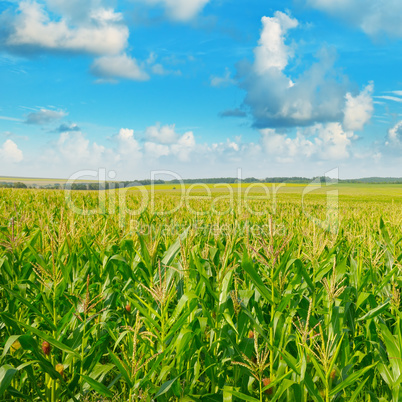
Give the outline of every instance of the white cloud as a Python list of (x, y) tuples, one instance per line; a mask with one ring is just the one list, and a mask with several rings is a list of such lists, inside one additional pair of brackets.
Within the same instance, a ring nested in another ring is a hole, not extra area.
[[(124, 22), (122, 13), (116, 11), (112, 8), (102, 5), (108, 0), (89, 0), (84, 2), (77, 0), (48, 0), (44, 3), (34, 0), (25, 0), (20, 2), (16, 11), (6, 10), (0, 14), (0, 32), (3, 39), (0, 43), (0, 46), (11, 52), (25, 54), (51, 52), (77, 54), (89, 54), (99, 57), (93, 61), (90, 69), (93, 74), (100, 78), (99, 82), (116, 82), (115, 78), (120, 78), (139, 81), (149, 80), (149, 76), (144, 70), (142, 63), (138, 63), (136, 59), (127, 54), (129, 30)], [(164, 70), (164, 75), (172, 72)]]
[(141, 152), (140, 145), (134, 135), (134, 130), (126, 128), (121, 128), (117, 136), (118, 149), (119, 155), (127, 156), (133, 160), (137, 160), (141, 158)]
[(374, 88), (374, 86), (371, 82), (360, 94), (355, 97), (352, 96), (352, 94), (348, 92), (346, 95), (346, 104), (344, 110), (344, 117), (343, 124), (346, 130), (362, 130), (364, 126), (370, 119), (374, 110), (373, 105), (372, 93)]
[[(11, 6), (0, 13), (0, 48), (10, 52), (26, 55), (37, 53), (56, 52), (60, 54), (88, 54), (99, 57), (91, 64), (90, 71), (99, 78), (98, 83), (115, 83), (118, 78), (140, 81), (149, 80), (149, 75), (146, 70), (155, 75), (181, 75), (182, 71), (166, 69), (161, 63), (155, 63), (156, 57), (150, 59), (146, 62), (138, 62), (135, 58), (128, 54), (128, 46), (129, 30), (124, 21), (123, 14), (111, 8), (109, 0), (88, 0), (84, 1), (76, 0), (22, 0), (15, 9)], [(151, 5), (160, 4), (165, 7), (168, 14), (172, 19), (184, 21), (191, 19), (207, 4), (209, 0), (141, 0)]]
[(144, 146), (144, 151), (154, 157), (158, 158), (158, 157), (171, 155), (177, 157), (179, 161), (184, 162), (188, 161), (191, 153), (196, 150), (197, 146), (193, 132), (189, 131), (180, 136), (175, 130), (175, 125), (160, 125), (158, 122), (155, 126), (151, 126), (146, 129), (145, 134), (147, 141)]
[(336, 160), (349, 158), (349, 149), (351, 145), (351, 140), (355, 138), (353, 131), (345, 131), (340, 123), (329, 123), (325, 125), (318, 125), (314, 128), (318, 131), (318, 137), (315, 141), (318, 148), (318, 153), (320, 158), (326, 160)]
[[(141, 175), (148, 174), (150, 170), (161, 169), (175, 169), (181, 166), (188, 166), (189, 162), (193, 160), (191, 156), (200, 156), (196, 150), (203, 154), (206, 148), (196, 144), (193, 132), (187, 132), (182, 135), (175, 134), (174, 139), (170, 137), (169, 145), (155, 141), (148, 140), (143, 144), (137, 139), (133, 129), (121, 128), (117, 134), (110, 138), (112, 145), (106, 146), (92, 140), (79, 131), (68, 131), (62, 132), (56, 141), (43, 149), (41, 157), (30, 162), (46, 173), (49, 169), (53, 172), (64, 172), (62, 176), (67, 176), (79, 170), (104, 168), (116, 170), (130, 179), (141, 178)], [(174, 129), (174, 125), (156, 126), (160, 132), (165, 134)], [(161, 135), (158, 140), (166, 140), (166, 136)]]
[(110, 8), (97, 8), (92, 11), (91, 10), (90, 16), (91, 20), (98, 22), (100, 24), (116, 23), (122, 21), (123, 17), (122, 13), (118, 13), (114, 12), (114, 10)]
[(236, 142), (228, 140), (228, 148), (233, 150), (237, 152), (238, 152), (240, 148), (239, 147), (239, 146)]
[(305, 163), (307, 159), (318, 161), (323, 160), (340, 160), (348, 158), (350, 154), (350, 148), (352, 144), (352, 140), (355, 137), (353, 131), (345, 131), (340, 123), (329, 123), (325, 124), (317, 124), (311, 127), (297, 130), (295, 138), (288, 137), (288, 135), (279, 133), (274, 129), (266, 129), (260, 130), (261, 134), (261, 142), (264, 152), (274, 158), (278, 162), (295, 164), (302, 159)]
[(196, 142), (195, 144), (195, 139), (192, 131), (186, 133), (181, 136), (176, 144), (171, 145), (171, 150), (173, 154), (177, 156), (180, 161), (189, 161), (190, 156), (191, 152), (195, 150)]
[(45, 109), (43, 108), (38, 111), (30, 113), (26, 116), (25, 124), (37, 124), (39, 125), (51, 123), (60, 119), (66, 116), (68, 114), (64, 111), (60, 110), (55, 110)]
[(161, 126), (159, 122), (155, 126), (151, 126), (147, 128), (145, 134), (147, 139), (150, 141), (162, 144), (172, 144), (178, 141), (179, 135), (175, 131), (175, 125), (167, 125)]
[(294, 139), (290, 138), (285, 134), (277, 133), (275, 129), (263, 129), (261, 132), (261, 143), (264, 151), (269, 155), (273, 156), (279, 161), (285, 161), (289, 162), (294, 161), (295, 157), (310, 157), (315, 151), (315, 145), (301, 134), (299, 132)]
[(163, 156), (167, 156), (170, 154), (170, 150), (169, 146), (152, 142), (146, 142), (144, 145), (144, 152), (148, 155), (155, 158), (159, 158)]
[(314, 8), (325, 12), (329, 14), (342, 19), (353, 25), (358, 27), (367, 34), (374, 37), (384, 32), (391, 37), (402, 38), (402, 25), (400, 22), (400, 17), (402, 13), (402, 2), (399, 0), (385, 0), (377, 1), (373, 0), (369, 1), (365, 0), (307, 0), (307, 4)]
[[(235, 160), (240, 162), (242, 158), (246, 156), (245, 148), (248, 148), (250, 144), (240, 144), (241, 140), (239, 137), (234, 140), (227, 139), (226, 142), (214, 143), (206, 147), (205, 152), (207, 152), (209, 157), (216, 160), (227, 161), (231, 161)], [(261, 157), (261, 154), (258, 155)]]
[(18, 50), (18, 49), (36, 51), (42, 50), (63, 52), (86, 53), (101, 55), (110, 54), (117, 54), (123, 51), (127, 44), (129, 33), (128, 28), (120, 23), (121, 14), (115, 13), (110, 9), (98, 8), (93, 10), (85, 21), (81, 21), (75, 26), (62, 17), (56, 20), (52, 20), (42, 4), (32, 1), (22, 1), (19, 5), (18, 11), (13, 20), (8, 22), (10, 33), (5, 42), (7, 48)]
[(399, 121), (399, 122), (395, 124), (396, 125), (389, 129), (388, 134), (388, 140), (385, 145), (391, 145), (393, 146), (398, 145), (398, 146), (402, 145), (402, 121)]
[(18, 147), (16, 143), (9, 139), (7, 139), (4, 143), (0, 149), (0, 158), (2, 161), (9, 162), (13, 162), (17, 163), (20, 162), (24, 159), (23, 154), (23, 153)]
[(62, 175), (67, 177), (78, 170), (106, 168), (111, 169), (130, 169), (136, 167), (142, 156), (141, 150), (138, 142), (134, 137), (134, 130), (123, 128), (119, 130), (118, 134), (111, 138), (112, 142), (112, 146), (108, 147), (90, 139), (83, 133), (79, 131), (72, 131), (62, 132), (56, 141), (43, 149), (40, 160), (31, 161), (31, 164), (42, 164), (44, 171), (64, 172)]
[(144, 0), (147, 4), (154, 5), (161, 5), (165, 7), (167, 14), (171, 19), (184, 22), (193, 19), (205, 6), (211, 0)]
[(190, 131), (180, 135), (176, 133), (174, 124), (161, 126), (159, 122), (156, 125), (148, 127), (145, 132), (145, 134), (147, 141), (144, 146), (144, 151), (154, 157), (173, 155), (179, 159), (179, 161), (185, 162), (189, 160), (189, 156), (197, 147), (193, 132)]
[(103, 146), (99, 145), (95, 142), (91, 143), (81, 132), (65, 132), (61, 133), (56, 145), (57, 153), (56, 159), (60, 163), (67, 162), (68, 165), (72, 165), (85, 167), (87, 165), (96, 166), (96, 164), (100, 164), (104, 157), (107, 149)]
[[(28, 168), (35, 176), (47, 176), (50, 170), (54, 176), (66, 177), (79, 170), (104, 168), (117, 171), (119, 179), (131, 180), (149, 177), (150, 170), (171, 170), (185, 177), (215, 177), (219, 171), (219, 176), (236, 176), (238, 166), (243, 169), (243, 177), (265, 177), (293, 175), (296, 169), (300, 176), (314, 176), (321, 175), (335, 166), (349, 166), (349, 173), (357, 174), (357, 167), (361, 168), (370, 157), (373, 163), (368, 167), (374, 169), (373, 164), (377, 163), (380, 154), (398, 156), (402, 147), (402, 121), (390, 130), (388, 140), (390, 146), (382, 152), (374, 153), (368, 149), (354, 147), (356, 137), (352, 131), (346, 131), (338, 121), (293, 129), (261, 129), (259, 143), (243, 143), (239, 137), (213, 144), (197, 143), (193, 132), (177, 133), (174, 125), (154, 125), (155, 136), (146, 137), (143, 143), (131, 128), (122, 128), (105, 144), (101, 144), (79, 131), (68, 131), (61, 133), (56, 141), (43, 147), (41, 156), (24, 155), (24, 161), (10, 170), (10, 155), (14, 155), (14, 161), (20, 160), (18, 148), (10, 141), (0, 149), (0, 164), (5, 163), (3, 170), (10, 174), (17, 172), (24, 175)], [(145, 133), (154, 131), (148, 127)], [(6, 148), (8, 159), (4, 158)], [(355, 162), (359, 157), (361, 162)]]
[(254, 50), (255, 58), (254, 68), (258, 74), (264, 74), (268, 69), (275, 68), (281, 71), (287, 66), (288, 60), (292, 55), (292, 49), (285, 44), (285, 36), (288, 30), (298, 26), (298, 21), (289, 17), (287, 14), (277, 11), (274, 15), (274, 17), (263, 17), (262, 20), (263, 27), (259, 42), (259, 46)]
[(144, 81), (150, 79), (147, 73), (141, 69), (136, 60), (136, 59), (129, 57), (126, 53), (114, 56), (104, 56), (97, 59), (92, 63), (91, 70), (92, 74), (101, 78), (112, 79), (116, 77), (126, 79), (140, 81)]

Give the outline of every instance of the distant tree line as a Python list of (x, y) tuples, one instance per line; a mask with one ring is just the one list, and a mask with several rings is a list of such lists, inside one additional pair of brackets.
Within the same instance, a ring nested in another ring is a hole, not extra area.
[(1, 184), (0, 182), (0, 188), (27, 188), (29, 187), (25, 184), (21, 182), (14, 182), (10, 183), (6, 182), (2, 182)]
[(65, 184), (55, 183), (43, 185), (34, 184), (30, 186), (21, 182), (0, 182), (0, 188), (14, 188), (61, 189), (91, 191), (95, 191), (106, 190), (124, 187), (144, 186), (153, 184), (156, 185), (174, 185), (182, 183), (187, 184), (227, 184), (246, 183), (282, 183), (307, 184), (313, 181), (318, 181), (322, 184), (340, 183), (363, 184), (402, 184), (402, 178), (395, 178), (385, 177), (387, 178), (376, 177), (356, 179), (334, 179), (322, 176), (312, 178), (300, 177), (268, 177), (264, 179), (258, 179), (253, 177), (242, 179), (228, 177), (224, 178), (187, 179), (180, 181), (176, 179), (168, 181), (159, 179), (152, 182), (150, 179), (143, 180), (99, 183), (95, 182), (87, 183), (80, 182), (67, 185)]

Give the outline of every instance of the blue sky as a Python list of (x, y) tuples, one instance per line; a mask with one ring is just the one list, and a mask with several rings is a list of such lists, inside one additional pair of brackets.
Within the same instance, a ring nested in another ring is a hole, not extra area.
[(170, 170), (184, 177), (209, 177), (236, 176), (239, 167), (245, 176), (265, 177), (280, 176), (318, 176), (338, 167), (341, 178), (376, 176), (402, 176), (402, 28), (399, 18), (402, 13), (402, 3), (398, 0), (292, 0), (288, 1), (234, 0), (138, 0), (122, 1), (92, 0), (25, 0), (0, 2), (0, 175), (67, 178), (79, 170), (104, 168), (116, 172), (118, 179), (149, 178), (152, 170)]

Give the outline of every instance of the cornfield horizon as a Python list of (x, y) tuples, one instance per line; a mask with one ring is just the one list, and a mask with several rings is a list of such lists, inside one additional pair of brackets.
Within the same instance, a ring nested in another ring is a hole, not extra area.
[(57, 190), (0, 189), (0, 400), (42, 401), (301, 401), (399, 401), (402, 397), (402, 343), (400, 302), (402, 246), (402, 188), (376, 185), (357, 185), (337, 187), (336, 209), (328, 203), (328, 188), (311, 190), (302, 201), (303, 188), (289, 188), (268, 199), (252, 192), (231, 198), (230, 192), (213, 192), (209, 198), (197, 193), (180, 205), (180, 195), (170, 191), (158, 191), (146, 207), (137, 191), (108, 191), (102, 199), (94, 192), (81, 191), (65, 193)]

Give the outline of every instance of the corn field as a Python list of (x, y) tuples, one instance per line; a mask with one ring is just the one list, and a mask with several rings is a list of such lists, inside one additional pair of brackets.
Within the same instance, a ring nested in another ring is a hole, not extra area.
[[(241, 209), (241, 200), (230, 201), (215, 193), (212, 200), (191, 199), (193, 214), (184, 206), (169, 214), (159, 213), (172, 209), (179, 197), (173, 193), (157, 194), (154, 210), (146, 209), (136, 216), (121, 215), (121, 204), (111, 202), (118, 194), (109, 193), (103, 213), (78, 215), (67, 206), (63, 191), (0, 189), (0, 401), (7, 401), (300, 401), (369, 401), (396, 402), (402, 400), (402, 327), (401, 322), (402, 190), (393, 199), (378, 195), (340, 196), (339, 224), (335, 231), (322, 230), (310, 216), (325, 217), (325, 195), (311, 195), (302, 210), (299, 194), (283, 193), (274, 206), (260, 199), (251, 200), (252, 209)], [(73, 202), (84, 210), (93, 208), (98, 202), (98, 192), (73, 193)], [(137, 193), (131, 192), (125, 201), (134, 209), (140, 204)]]

